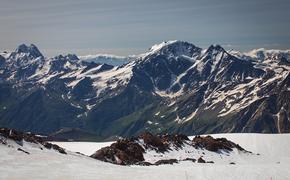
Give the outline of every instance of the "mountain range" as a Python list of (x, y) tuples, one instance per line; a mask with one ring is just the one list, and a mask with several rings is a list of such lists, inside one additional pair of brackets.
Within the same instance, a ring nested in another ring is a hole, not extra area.
[(290, 50), (271, 50), (259, 49), (246, 53), (234, 51), (227, 51), (219, 45), (212, 45), (204, 50), (190, 43), (182, 41), (169, 41), (152, 46), (148, 52), (131, 57), (129, 61), (116, 66), (93, 61), (84, 61), (74, 54), (62, 55), (51, 58), (45, 58), (35, 45), (19, 45), (14, 52), (4, 52), (0, 54), (0, 126), (38, 133), (70, 138), (72, 133), (75, 139), (77, 134), (78, 139), (87, 138), (107, 139), (119, 136), (129, 136), (136, 135), (143, 131), (149, 131), (155, 133), (183, 133), (187, 135), (197, 134), (230, 132), (285, 133), (290, 132)]
[(101, 64), (107, 64), (115, 66), (119, 66), (127, 63), (135, 59), (135, 56), (119, 56), (108, 54), (94, 54), (96, 55), (92, 55), (78, 56), (80, 60), (89, 62), (93, 62)]

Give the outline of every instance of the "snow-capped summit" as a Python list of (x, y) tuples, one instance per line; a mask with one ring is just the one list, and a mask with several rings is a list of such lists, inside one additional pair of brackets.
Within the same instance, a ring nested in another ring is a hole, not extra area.
[(68, 54), (66, 55), (69, 60), (74, 61), (78, 61), (79, 59), (77, 55), (73, 54)]
[(153, 45), (149, 50), (152, 52), (157, 51), (161, 49), (166, 46), (170, 45), (171, 44), (177, 43), (179, 41), (177, 40), (172, 40), (168, 41), (165, 41), (158, 44)]
[(75, 62), (79, 60), (80, 60), (77, 55), (73, 54), (69, 54), (65, 55), (59, 55), (54, 57), (53, 59), (56, 60), (63, 60), (68, 61)]
[(224, 48), (220, 45), (212, 44), (214, 45), (211, 45), (207, 48), (205, 53), (212, 54), (216, 54), (222, 52), (226, 52)]
[(290, 64), (290, 50), (267, 50), (263, 48), (259, 48), (261, 49), (255, 49), (244, 54), (248, 56), (249, 56), (254, 59), (261, 61), (268, 61), (266, 60), (272, 61), (270, 60), (274, 61), (285, 60), (289, 62)]
[(32, 44), (30, 45), (21, 44), (14, 51), (10, 53), (6, 53), (5, 57), (6, 59), (6, 63), (7, 69), (14, 70), (16, 70), (21, 67), (21, 68), (25, 68), (29, 66), (34, 66), (33, 68), (43, 63), (45, 59), (41, 52), (40, 52), (36, 46)]
[(231, 54), (245, 60), (254, 60), (262, 62), (267, 61), (272, 62), (274, 61), (279, 62), (286, 63), (290, 64), (290, 50), (276, 50), (274, 49), (268, 50), (264, 48), (260, 48), (258, 49), (254, 49), (250, 51), (246, 52), (232, 51), (229, 53)]
[(222, 47), (219, 45), (210, 45), (208, 48), (203, 50), (201, 54), (201, 59), (206, 59), (201, 61), (204, 61), (210, 59), (212, 61), (217, 61), (224, 57), (224, 56), (228, 55), (227, 51)]
[(184, 41), (172, 40), (173, 41), (168, 41), (153, 45), (149, 50), (149, 52), (145, 55), (150, 55), (154, 54), (170, 56), (185, 56), (190, 58), (200, 53), (201, 49), (190, 43)]
[(79, 56), (79, 58), (83, 61), (89, 62), (93, 62), (103, 64), (107, 64), (115, 66), (119, 66), (127, 63), (135, 58), (134, 56), (120, 56), (109, 54), (94, 54), (96, 55), (91, 55)]
[(25, 44), (22, 44), (18, 46), (14, 52), (16, 54), (25, 54), (30, 57), (33, 58), (43, 57), (43, 55), (42, 54), (34, 44), (30, 44), (29, 46)]

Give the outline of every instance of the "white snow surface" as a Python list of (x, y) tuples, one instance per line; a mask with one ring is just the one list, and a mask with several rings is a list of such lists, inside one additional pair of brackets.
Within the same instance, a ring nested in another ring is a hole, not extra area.
[(92, 79), (93, 80), (93, 84), (92, 84), (96, 91), (97, 96), (101, 94), (104, 91), (108, 89), (115, 89), (121, 86), (124, 86), (128, 84), (132, 76), (132, 67), (134, 64), (134, 62), (130, 62), (122, 67), (116, 66), (112, 69), (104, 71), (97, 73), (97, 71), (104, 65), (100, 65), (87, 71), (83, 73), (81, 73), (83, 69), (81, 69), (72, 73), (66, 74), (61, 77), (62, 78), (74, 77), (76, 79), (67, 84), (67, 86), (73, 88), (82, 80), (86, 77), (88, 77)]
[(89, 156), (96, 152), (95, 151), (104, 147), (108, 146), (114, 142), (51, 142), (58, 145), (60, 145), (59, 146), (71, 151), (76, 152), (80, 152), (88, 156)]
[[(0, 144), (0, 179), (96, 179), (105, 180), (117, 179), (119, 180), (124, 179), (128, 180), (133, 179), (143, 180), (148, 179), (152, 180), (156, 179), (160, 180), (165, 179), (207, 179), (205, 180), (218, 179), (228, 180), (237, 179), (260, 179), (287, 180), (290, 176), (290, 140), (290, 134), (217, 134), (213, 137), (225, 137), (233, 142), (238, 143), (244, 148), (255, 153), (259, 153), (259, 156), (253, 155), (241, 155), (237, 153), (234, 158), (236, 165), (231, 165), (228, 163), (230, 159), (212, 164), (206, 164), (194, 163), (187, 161), (172, 165), (150, 166), (146, 167), (142, 166), (121, 166), (103, 162), (71, 152), (67, 155), (61, 154), (53, 150), (42, 150), (27, 143), (22, 149), (29, 151), (29, 155), (4, 145)], [(111, 143), (64, 142), (56, 143), (72, 151), (79, 151), (85, 154), (90, 154), (93, 149), (96, 150)]]

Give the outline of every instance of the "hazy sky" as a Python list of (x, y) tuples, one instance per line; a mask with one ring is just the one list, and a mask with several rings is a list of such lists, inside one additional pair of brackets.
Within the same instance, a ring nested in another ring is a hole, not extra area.
[(212, 44), (220, 44), (228, 49), (247, 50), (259, 47), (270, 48), (290, 49), (290, 0), (0, 0), (0, 50), (12, 50), (21, 43), (35, 43), (46, 56), (53, 56), (62, 53), (75, 53), (79, 55), (102, 53), (108, 53), (120, 55), (137, 54), (145, 51), (154, 44), (164, 41), (177, 39), (189, 41), (200, 47), (206, 47)]

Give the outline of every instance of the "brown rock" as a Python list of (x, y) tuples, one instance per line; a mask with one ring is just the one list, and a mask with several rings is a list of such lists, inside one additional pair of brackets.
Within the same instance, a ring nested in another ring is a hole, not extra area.
[(13, 129), (5, 128), (0, 128), (0, 135), (8, 139), (12, 139), (13, 140), (17, 143), (21, 145), (23, 144), (23, 141), (31, 142), (32, 143), (41, 144), (48, 149), (54, 149), (63, 154), (66, 154), (65, 150), (57, 145), (46, 142), (43, 137), (30, 133), (21, 132)]
[(199, 157), (197, 161), (199, 163), (206, 163), (206, 161), (201, 157)]
[(178, 163), (178, 160), (176, 159), (168, 159), (164, 160), (160, 160), (154, 163), (156, 165), (169, 164)]
[(154, 165), (152, 163), (144, 161), (136, 163), (136, 165), (145, 166), (149, 166)]
[(192, 158), (187, 158), (182, 161), (189, 161), (196, 162), (196, 159)]
[(148, 132), (146, 132), (141, 134), (136, 138), (141, 139), (144, 141), (144, 145), (147, 150), (149, 148), (154, 149), (159, 152), (166, 152), (164, 151), (168, 150), (168, 144), (163, 142), (161, 138), (157, 136), (155, 136), (152, 134)]
[(199, 136), (195, 136), (193, 140), (194, 144), (196, 148), (202, 148), (206, 149), (210, 151), (217, 152), (220, 150), (232, 151), (233, 148), (237, 148), (239, 150), (245, 151), (244, 149), (239, 146), (239, 145), (234, 143), (230, 141), (225, 138), (216, 138), (216, 139), (210, 136), (203, 137)]
[[(136, 138), (124, 139), (119, 140), (115, 143), (108, 147), (105, 147), (95, 152), (91, 157), (104, 161), (109, 162), (116, 164), (127, 165), (135, 164), (146, 165), (150, 165), (144, 161), (143, 153), (145, 152), (145, 149), (152, 149), (159, 153), (163, 153), (169, 150), (169, 145), (173, 145), (177, 147), (181, 147), (184, 142), (189, 139), (184, 135), (179, 134), (175, 135), (154, 135), (148, 132), (144, 132), (137, 137)], [(161, 161), (157, 163), (173, 163), (176, 161), (171, 159), (172, 160)], [(143, 142), (141, 147), (137, 142), (137, 141)]]
[(123, 140), (119, 140), (115, 143), (108, 147), (105, 147), (95, 152), (91, 157), (97, 159), (108, 162), (115, 163), (113, 164), (128, 165), (135, 164), (139, 162), (144, 161), (143, 153), (145, 152), (143, 148), (137, 143), (131, 141), (127, 139), (121, 139)]
[(185, 142), (186, 141), (190, 140), (188, 138), (188, 137), (182, 134), (168, 135), (167, 133), (166, 135), (162, 135), (161, 138), (161, 139), (164, 145), (165, 144), (170, 144), (170, 143), (176, 146), (177, 147), (181, 147)]
[(53, 149), (59, 152), (59, 153), (66, 154), (67, 154), (64, 149), (55, 144), (50, 143), (46, 142), (42, 142), (42, 145), (48, 149)]

